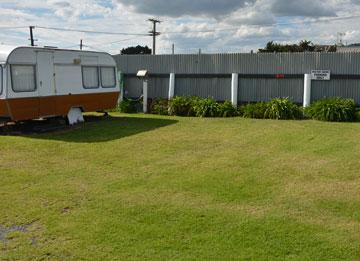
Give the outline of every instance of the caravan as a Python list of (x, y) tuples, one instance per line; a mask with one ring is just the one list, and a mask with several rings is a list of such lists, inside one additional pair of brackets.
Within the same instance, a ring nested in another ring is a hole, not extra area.
[(67, 50), (52, 48), (22, 47), (13, 48), (0, 45), (0, 118), (4, 121), (20, 121), (69, 115), (73, 109), (83, 112), (98, 111), (114, 108), (117, 103), (120, 91), (118, 87), (118, 79), (116, 71), (116, 64), (112, 56), (106, 53), (85, 51)]

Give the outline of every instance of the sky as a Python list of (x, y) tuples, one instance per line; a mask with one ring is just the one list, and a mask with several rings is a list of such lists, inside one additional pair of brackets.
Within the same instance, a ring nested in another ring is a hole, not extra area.
[[(203, 53), (227, 53), (256, 51), (270, 41), (282, 43), (294, 43), (305, 39), (320, 44), (335, 44), (338, 40), (340, 32), (344, 43), (360, 43), (360, 0), (203, 0), (69, 0), (0, 0), (0, 44), (21, 46), (29, 45), (29, 25), (35, 26), (34, 33), (37, 46), (55, 46), (61, 48), (79, 49), (79, 39), (83, 39), (84, 49), (104, 51), (116, 54), (123, 48), (136, 45), (147, 45), (151, 48), (153, 39), (147, 35), (151, 28), (151, 23), (146, 20), (153, 17), (162, 21), (158, 26), (158, 31), (162, 33), (157, 39), (157, 54), (170, 54), (174, 43), (176, 53), (196, 53), (201, 49)], [(114, 34), (92, 33), (83, 31), (110, 32)], [(55, 30), (49, 28), (67, 29), (69, 31)], [(83, 32), (70, 31), (79, 30)]]

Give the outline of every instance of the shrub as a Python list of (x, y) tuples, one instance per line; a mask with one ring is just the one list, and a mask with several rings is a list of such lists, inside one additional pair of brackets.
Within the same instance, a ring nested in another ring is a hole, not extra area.
[(129, 99), (125, 99), (119, 104), (118, 109), (119, 111), (125, 113), (136, 113), (137, 111), (137, 101), (127, 100)]
[(150, 112), (154, 114), (164, 115), (168, 115), (169, 113), (169, 103), (167, 99), (162, 98), (158, 98), (153, 100), (150, 106)]
[(355, 116), (355, 120), (358, 121), (360, 121), (360, 108), (356, 108)]
[(169, 103), (169, 113), (170, 115), (183, 116), (195, 116), (194, 107), (197, 102), (200, 99), (197, 97), (191, 97), (175, 96)]
[(219, 104), (212, 98), (207, 98), (203, 99), (198, 99), (194, 104), (194, 111), (196, 116), (199, 117), (217, 117), (219, 114)]
[(300, 119), (303, 117), (303, 113), (301, 108), (292, 102), (287, 98), (275, 98), (266, 104), (266, 109), (264, 114), (264, 118), (271, 119), (283, 120), (294, 119)]
[(221, 117), (234, 117), (239, 115), (237, 108), (233, 106), (231, 102), (230, 101), (226, 101), (223, 103), (219, 104), (219, 111), (218, 115)]
[(267, 108), (267, 104), (263, 102), (257, 102), (259, 103), (254, 103), (241, 106), (240, 109), (240, 113), (243, 117), (247, 118), (264, 119), (265, 112)]
[(356, 117), (356, 105), (354, 100), (337, 97), (330, 98), (324, 98), (311, 104), (310, 106), (306, 108), (305, 112), (310, 118), (318, 120), (327, 121), (343, 122), (350, 121), (354, 121)]

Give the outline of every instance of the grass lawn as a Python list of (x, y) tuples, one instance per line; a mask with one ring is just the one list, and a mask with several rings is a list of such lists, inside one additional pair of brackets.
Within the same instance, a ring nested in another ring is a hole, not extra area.
[(87, 123), (74, 129), (54, 133), (36, 134), (25, 136), (0, 136), (0, 259), (50, 259), (69, 260), (140, 259), (163, 260), (175, 259), (208, 260), (248, 259), (265, 260), (271, 259), (318, 260), (360, 260), (360, 123), (328, 123), (312, 121), (283, 121), (235, 119), (208, 119), (115, 114), (113, 119)]

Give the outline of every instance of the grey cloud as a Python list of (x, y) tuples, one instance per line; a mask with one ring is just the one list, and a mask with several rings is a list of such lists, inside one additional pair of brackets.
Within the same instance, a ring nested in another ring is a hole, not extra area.
[(299, 16), (314, 17), (335, 16), (336, 14), (334, 8), (319, 1), (309, 0), (299, 0), (295, 1), (283, 0), (276, 0), (272, 3), (271, 10), (275, 15), (280, 16)]
[[(335, 5), (314, 0), (145, 0), (116, 0), (126, 6), (133, 8), (136, 12), (145, 14), (161, 16), (180, 17), (184, 15), (194, 16), (199, 15), (213, 16), (216, 18), (231, 14), (236, 11), (245, 12), (249, 8), (262, 6), (266, 6), (270, 9), (268, 11), (276, 16), (298, 16), (313, 17), (336, 16)], [(359, 3), (360, 0), (347, 0), (353, 3)]]
[(61, 8), (69, 7), (71, 6), (69, 2), (63, 1), (55, 1), (51, 3), (56, 7)]
[(137, 12), (155, 15), (164, 16), (178, 17), (184, 15), (189, 15), (193, 16), (198, 15), (208, 15), (219, 16), (228, 14), (248, 4), (255, 2), (257, 0), (145, 0), (147, 1), (139, 0), (117, 0), (121, 3), (133, 7)]

